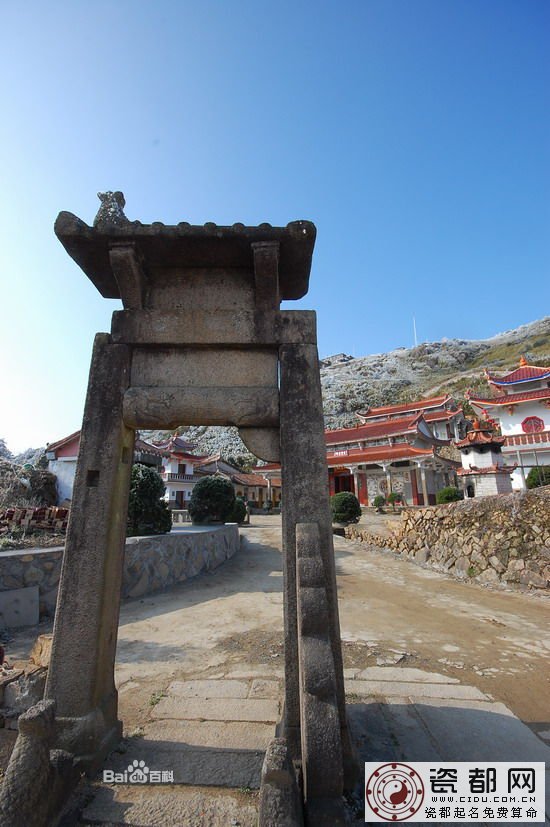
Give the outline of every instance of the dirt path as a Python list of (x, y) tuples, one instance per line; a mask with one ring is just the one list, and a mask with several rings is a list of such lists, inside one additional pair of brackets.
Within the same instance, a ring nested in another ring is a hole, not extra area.
[(360, 543), (336, 540), (336, 551), (342, 633), (344, 641), (363, 645), (369, 666), (373, 661), (370, 651), (393, 649), (404, 655), (399, 665), (413, 665), (448, 674), (478, 688), (504, 703), (536, 732), (548, 731), (550, 718), (550, 598), (539, 594), (491, 590), (478, 585), (459, 581), (396, 556), (392, 551), (369, 551)]
[[(447, 673), (503, 702), (537, 733), (550, 730), (550, 601), (548, 596), (498, 591), (459, 581), (395, 556), (392, 552), (367, 550), (362, 544), (335, 538), (340, 610), (345, 668), (395, 664)], [(142, 726), (171, 681), (196, 678), (237, 677), (247, 674), (282, 677), (282, 579), (280, 545), (280, 517), (253, 517), (253, 526), (243, 529), (244, 540), (242, 551), (212, 574), (202, 576), (162, 594), (127, 602), (122, 606), (116, 673), (120, 696), (120, 712), (128, 734)], [(12, 655), (26, 656), (36, 632), (18, 634), (10, 646)]]
[[(446, 673), (478, 688), (504, 703), (537, 733), (550, 730), (550, 600), (545, 596), (497, 591), (453, 579), (395, 556), (392, 552), (367, 550), (360, 544), (335, 538), (341, 621), (345, 666), (349, 668), (392, 663)], [(122, 611), (117, 667), (122, 716), (129, 730), (138, 725), (171, 680), (198, 677), (238, 677), (247, 671), (282, 676), (282, 579), (280, 550), (280, 523), (277, 518), (257, 517), (253, 526), (244, 530), (245, 542), (241, 553), (212, 575), (202, 577), (168, 593), (125, 604)]]

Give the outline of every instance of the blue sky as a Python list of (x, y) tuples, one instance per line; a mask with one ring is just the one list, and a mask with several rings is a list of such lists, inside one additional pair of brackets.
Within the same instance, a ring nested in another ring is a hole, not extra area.
[(416, 316), (419, 341), (446, 337), (481, 338), (535, 319), (549, 312), (550, 80), (550, 5), (544, 0), (371, 0), (344, 2), (208, 2), (87, 2), (0, 2), (0, 54), (2, 114), (0, 133), (0, 271), (1, 285), (0, 368), (3, 377), (0, 434), (14, 452), (57, 439), (80, 427), (93, 334), (108, 330), (117, 302), (104, 300), (64, 251), (52, 232), (57, 212), (69, 209), (91, 224), (98, 207), (97, 190), (122, 189), (128, 218), (144, 221), (284, 224), (299, 217), (315, 221), (318, 231), (309, 295), (295, 305), (317, 309), (320, 355), (343, 351), (359, 355), (412, 345), (412, 315)]

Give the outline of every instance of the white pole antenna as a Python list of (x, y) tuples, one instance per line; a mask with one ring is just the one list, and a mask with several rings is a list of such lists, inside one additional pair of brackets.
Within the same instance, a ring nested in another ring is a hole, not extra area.
[(413, 315), (413, 322), (414, 340), (414, 344), (416, 348), (418, 344), (417, 338), (417, 334), (415, 317)]

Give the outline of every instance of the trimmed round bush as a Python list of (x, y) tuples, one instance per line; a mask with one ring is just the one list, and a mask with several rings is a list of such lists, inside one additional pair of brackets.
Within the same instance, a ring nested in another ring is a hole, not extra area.
[(400, 492), (391, 491), (389, 494), (387, 499), (389, 504), (393, 506), (397, 503), (403, 503), (403, 494)]
[(461, 500), (463, 499), (463, 493), (457, 488), (453, 486), (448, 486), (437, 492), (436, 497), (436, 504), (444, 504)]
[(526, 485), (528, 489), (530, 489), (542, 486), (550, 485), (550, 466), (539, 466), (531, 469), (528, 474), (526, 480)]
[(228, 521), (230, 522), (234, 522), (239, 524), (243, 523), (246, 517), (246, 506), (244, 501), (242, 498), (236, 497), (235, 501), (231, 515)]
[(361, 508), (358, 500), (356, 496), (350, 492), (341, 492), (331, 497), (331, 501), (332, 521), (338, 523), (351, 523), (358, 522), (361, 515)]
[(235, 503), (235, 495), (233, 487), (229, 480), (215, 476), (208, 476), (203, 478), (194, 486), (188, 508), (193, 523), (225, 522), (230, 520)]
[(172, 525), (171, 515), (166, 503), (162, 498), (165, 492), (165, 488), (162, 478), (153, 468), (140, 464), (135, 464), (132, 469), (128, 509), (128, 521), (127, 532), (129, 536), (140, 536), (167, 533), (171, 531)]

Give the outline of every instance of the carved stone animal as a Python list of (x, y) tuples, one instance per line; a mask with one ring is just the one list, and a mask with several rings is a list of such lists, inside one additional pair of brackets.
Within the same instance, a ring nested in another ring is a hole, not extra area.
[(121, 191), (107, 191), (105, 192), (98, 192), (98, 197), (101, 201), (101, 205), (94, 220), (94, 227), (109, 226), (121, 226), (129, 223), (127, 218), (124, 213), (125, 200), (124, 195)]
[(50, 762), (50, 747), (54, 734), (55, 704), (54, 700), (42, 700), (19, 717), (19, 733), (3, 780), (0, 786), (0, 824), (4, 827), (44, 827), (48, 820), (49, 798), (48, 793), (51, 789), (52, 773)]

